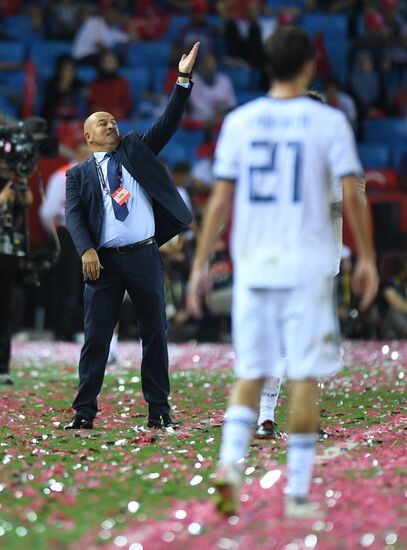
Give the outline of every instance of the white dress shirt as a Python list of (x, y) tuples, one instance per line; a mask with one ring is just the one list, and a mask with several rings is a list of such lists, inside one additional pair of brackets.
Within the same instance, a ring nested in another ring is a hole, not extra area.
[[(104, 210), (104, 216), (101, 237), (100, 247), (116, 247), (129, 245), (152, 237), (155, 233), (155, 223), (152, 206), (152, 199), (129, 173), (122, 164), (122, 185), (132, 195), (126, 203), (129, 213), (124, 221), (117, 220), (114, 213), (111, 195), (104, 190), (101, 180), (99, 182), (103, 198)], [(100, 165), (103, 174), (105, 186), (109, 189), (107, 178), (107, 170), (108, 158), (105, 158), (106, 152), (94, 152), (95, 161)]]

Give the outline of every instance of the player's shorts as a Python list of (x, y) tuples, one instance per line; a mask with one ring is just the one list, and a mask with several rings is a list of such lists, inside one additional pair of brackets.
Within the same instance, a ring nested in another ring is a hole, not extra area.
[(233, 307), (233, 336), (236, 354), (236, 373), (239, 378), (254, 379), (272, 375), (282, 377), (282, 355), (288, 355), (284, 363), (287, 377), (294, 380), (315, 379), (328, 376), (340, 370), (339, 338), (333, 299), (333, 278), (314, 281), (306, 286), (292, 289), (255, 289), (236, 286), (234, 290)]

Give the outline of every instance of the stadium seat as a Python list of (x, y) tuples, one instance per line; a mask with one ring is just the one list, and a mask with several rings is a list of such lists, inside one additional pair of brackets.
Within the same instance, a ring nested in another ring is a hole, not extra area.
[(234, 86), (235, 92), (241, 91), (245, 91), (254, 88), (253, 84), (255, 81), (255, 77), (253, 77), (254, 70), (250, 69), (246, 69), (237, 67), (221, 66), (220, 71), (230, 77)]
[(315, 36), (318, 33), (322, 33), (326, 39), (332, 38), (334, 36), (338, 40), (346, 38), (348, 30), (348, 26), (347, 17), (344, 15), (337, 15), (329, 14), (318, 13), (314, 14), (308, 14), (303, 16), (301, 20), (301, 26), (305, 28), (309, 32), (311, 36)]
[(171, 52), (171, 43), (164, 40), (158, 41), (138, 42), (129, 45), (127, 53), (127, 61), (130, 66), (135, 67), (157, 67), (169, 65), (168, 64)]
[(160, 153), (160, 157), (171, 166), (180, 161), (185, 161), (192, 162), (187, 148), (184, 144), (179, 143), (173, 138), (165, 147)]
[(379, 142), (391, 144), (407, 140), (407, 121), (403, 118), (390, 118), (366, 120), (363, 127), (364, 131), (364, 142)]
[[(135, 68), (123, 68), (119, 70), (120, 75), (126, 78), (129, 82), (131, 89), (133, 100), (136, 103), (140, 98), (141, 92), (149, 90), (151, 85), (151, 71), (147, 68), (141, 67)], [(137, 108), (137, 104), (135, 107)]]
[(334, 38), (330, 37), (324, 41), (327, 54), (331, 70), (334, 77), (343, 85), (347, 84), (348, 76), (348, 42), (346, 38), (342, 37)]
[(4, 62), (17, 63), (22, 63), (24, 59), (25, 55), (25, 45), (19, 42), (9, 41), (0, 41), (0, 60)]
[(85, 83), (89, 83), (96, 79), (97, 74), (97, 70), (95, 67), (87, 66), (77, 66), (76, 73), (78, 77), (81, 81)]
[(18, 118), (18, 111), (16, 106), (11, 104), (7, 99), (0, 95), (0, 113), (13, 118)]
[(53, 73), (57, 59), (63, 54), (70, 55), (71, 53), (72, 46), (71, 42), (65, 41), (39, 41), (34, 43), (30, 46), (29, 53), (30, 57), (35, 64), (39, 74), (48, 76)]
[(281, 9), (294, 8), (298, 8), (303, 11), (305, 9), (306, 5), (306, 0), (266, 0), (266, 2), (267, 6), (275, 10)]
[(364, 143), (358, 145), (358, 150), (361, 162), (364, 169), (374, 169), (387, 168), (391, 167), (391, 163), (390, 148), (386, 144), (372, 143)]
[(123, 136), (130, 132), (130, 131), (135, 130), (135, 124), (134, 120), (128, 119), (124, 119), (122, 120), (118, 120), (117, 123), (118, 128), (121, 136)]
[(190, 19), (188, 15), (178, 15), (176, 14), (171, 16), (171, 19), (168, 31), (167, 30), (166, 38), (170, 40), (172, 40), (177, 37), (178, 34), (183, 27), (188, 23), (189, 19)]
[(32, 28), (32, 21), (30, 17), (26, 15), (16, 15), (3, 18), (4, 30), (4, 34), (7, 36), (13, 37), (17, 39), (22, 43), (31, 45), (34, 41), (41, 40), (42, 37), (40, 32), (34, 32)]
[(400, 168), (400, 164), (402, 156), (407, 154), (407, 142), (396, 144), (395, 144), (391, 147), (392, 165), (394, 169), (399, 170)]
[(24, 84), (25, 76), (24, 71), (22, 68), (21, 70), (0, 72), (0, 83), (9, 87), (13, 89), (18, 93), (22, 94)]
[(165, 89), (164, 89), (166, 81), (168, 71), (168, 67), (159, 67), (153, 69), (152, 76), (152, 91), (159, 95), (165, 94)]
[(265, 93), (260, 91), (238, 91), (236, 94), (238, 105), (241, 105), (265, 95)]

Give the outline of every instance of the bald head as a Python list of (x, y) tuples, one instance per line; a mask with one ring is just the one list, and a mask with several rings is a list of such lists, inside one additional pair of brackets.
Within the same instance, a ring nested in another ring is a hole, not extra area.
[(120, 142), (120, 137), (115, 118), (110, 113), (101, 111), (93, 113), (85, 120), (84, 127), (84, 136), (91, 152), (102, 151), (112, 151), (117, 148)]

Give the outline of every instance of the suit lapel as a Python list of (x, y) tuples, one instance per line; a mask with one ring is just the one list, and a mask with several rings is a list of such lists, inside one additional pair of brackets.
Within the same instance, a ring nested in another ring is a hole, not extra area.
[(93, 155), (86, 161), (85, 168), (85, 175), (88, 181), (87, 184), (89, 185), (90, 193), (96, 197), (99, 203), (101, 208), (103, 207), (103, 201), (101, 188), (97, 169), (95, 160)]

